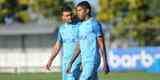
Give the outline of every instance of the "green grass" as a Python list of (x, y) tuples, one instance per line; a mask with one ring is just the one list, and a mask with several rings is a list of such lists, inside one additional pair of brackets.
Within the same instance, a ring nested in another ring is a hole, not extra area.
[(118, 72), (113, 72), (107, 75), (103, 73), (100, 74), (99, 77), (100, 75), (100, 80), (160, 80), (160, 74), (156, 73), (158, 74), (149, 73), (141, 72), (125, 72), (121, 73), (123, 72), (116, 73)]
[[(101, 73), (99, 74), (100, 80), (160, 80), (160, 74), (154, 74), (142, 72), (122, 72), (124, 73), (120, 72), (122, 73), (118, 72), (120, 73), (114, 72), (111, 73), (106, 75), (107, 74)], [(60, 73), (16, 73), (18, 74), (12, 73), (0, 73), (0, 80), (61, 80), (61, 76)]]
[(60, 73), (0, 73), (0, 80), (61, 80), (61, 76)]

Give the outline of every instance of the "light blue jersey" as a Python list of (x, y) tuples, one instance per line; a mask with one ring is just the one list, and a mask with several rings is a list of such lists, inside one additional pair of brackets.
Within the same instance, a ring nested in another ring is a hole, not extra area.
[(80, 72), (80, 67), (79, 69), (80, 65), (80, 58), (78, 57), (74, 63), (72, 68), (71, 73), (69, 76), (67, 75), (66, 70), (71, 59), (73, 55), (74, 50), (76, 46), (78, 39), (78, 30), (79, 26), (78, 23), (72, 23), (68, 24), (70, 23), (66, 23), (62, 25), (62, 27), (61, 25), (58, 33), (58, 37), (57, 41), (62, 44), (62, 54), (63, 52), (62, 57), (62, 76), (63, 80), (77, 80), (76, 78), (78, 77)]
[(79, 32), (80, 46), (81, 53), (82, 63), (83, 69), (82, 74), (80, 78), (80, 80), (97, 80), (97, 70), (100, 62), (100, 58), (98, 45), (97, 42), (97, 38), (102, 35), (102, 32), (100, 24), (95, 20), (97, 19), (91, 18), (87, 20), (82, 22), (79, 28)]

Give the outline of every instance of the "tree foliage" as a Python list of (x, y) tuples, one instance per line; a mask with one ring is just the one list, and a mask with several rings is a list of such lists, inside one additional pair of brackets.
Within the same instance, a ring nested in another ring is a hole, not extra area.
[[(144, 46), (159, 45), (160, 41), (159, 37), (160, 35), (160, 9), (158, 3), (159, 5), (160, 1), (158, 0), (100, 0), (100, 10), (97, 17), (100, 20), (104, 22), (109, 22), (113, 23), (113, 29), (111, 33), (112, 39), (123, 38), (132, 38), (139, 42), (140, 46)], [(108, 5), (105, 5), (106, 4)]]
[(60, 14), (58, 13), (61, 11), (59, 11), (64, 2), (64, 0), (0, 0), (0, 24), (5, 22), (5, 18), (9, 18), (15, 21), (17, 21), (17, 20), (23, 23), (25, 23), (29, 22), (31, 17), (29, 13), (29, 9), (30, 10), (35, 13), (39, 14), (47, 18), (52, 18), (53, 16), (57, 16), (57, 18)]

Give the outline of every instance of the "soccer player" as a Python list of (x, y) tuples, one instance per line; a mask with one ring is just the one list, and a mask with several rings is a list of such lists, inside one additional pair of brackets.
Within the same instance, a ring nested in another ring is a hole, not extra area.
[(77, 80), (78, 76), (79, 78), (80, 71), (80, 67), (81, 61), (80, 63), (80, 58), (77, 58), (73, 65), (75, 67), (72, 67), (71, 74), (69, 75), (66, 74), (66, 70), (70, 60), (73, 55), (72, 55), (78, 39), (78, 30), (79, 24), (78, 26), (78, 21), (73, 20), (72, 15), (72, 9), (68, 6), (64, 6), (62, 10), (62, 19), (64, 22), (65, 23), (61, 25), (58, 32), (58, 36), (57, 41), (53, 47), (52, 50), (51, 55), (48, 61), (48, 62), (45, 67), (46, 67), (47, 70), (51, 70), (50, 69), (52, 62), (60, 51), (61, 47), (62, 49), (62, 54), (63, 52), (62, 57), (62, 80)]
[(99, 64), (102, 68), (102, 70), (108, 72), (109, 70), (108, 65), (107, 67), (106, 56), (106, 51), (104, 41), (104, 37), (102, 31), (101, 26), (97, 20), (91, 16), (91, 8), (90, 4), (86, 1), (81, 1), (76, 7), (77, 12), (77, 16), (80, 18), (81, 22), (80, 26), (79, 27), (79, 43), (78, 43), (71, 61), (67, 69), (67, 73), (70, 73), (70, 69), (71, 69), (73, 63), (79, 54), (80, 54), (82, 62), (82, 72), (80, 78), (80, 80), (98, 80), (97, 70), (99, 66)]

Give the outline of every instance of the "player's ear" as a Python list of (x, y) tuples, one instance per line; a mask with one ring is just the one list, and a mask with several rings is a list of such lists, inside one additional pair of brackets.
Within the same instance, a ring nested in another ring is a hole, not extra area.
[(90, 10), (88, 9), (86, 9), (87, 14), (89, 14)]

